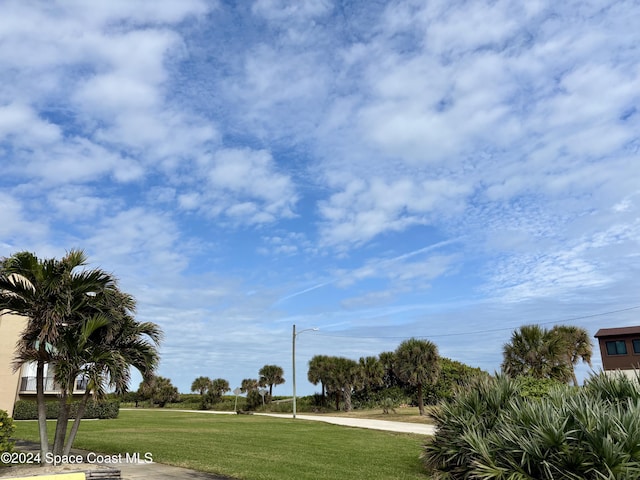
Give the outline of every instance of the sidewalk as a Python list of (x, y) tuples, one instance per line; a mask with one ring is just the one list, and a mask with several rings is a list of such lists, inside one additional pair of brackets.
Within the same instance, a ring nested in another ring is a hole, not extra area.
[[(295, 418), (300, 420), (319, 421), (339, 425), (353, 427), (405, 433), (411, 433), (425, 435), (435, 435), (435, 426), (426, 424), (403, 422), (359, 418), (327, 416), (321, 415), (301, 415), (297, 414)], [(283, 418), (292, 418), (292, 414), (279, 414), (257, 413), (254, 415), (259, 415)]]

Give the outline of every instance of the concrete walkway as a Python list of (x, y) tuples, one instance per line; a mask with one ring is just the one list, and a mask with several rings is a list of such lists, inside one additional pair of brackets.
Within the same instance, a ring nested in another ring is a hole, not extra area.
[[(339, 425), (353, 427), (389, 431), (403, 433), (409, 433), (425, 435), (433, 435), (436, 428), (432, 425), (416, 423), (369, 419), (362, 418), (342, 417), (318, 415), (304, 415), (297, 414), (295, 418), (300, 420), (319, 421)], [(283, 418), (292, 418), (292, 414), (271, 414), (255, 413), (259, 415)]]

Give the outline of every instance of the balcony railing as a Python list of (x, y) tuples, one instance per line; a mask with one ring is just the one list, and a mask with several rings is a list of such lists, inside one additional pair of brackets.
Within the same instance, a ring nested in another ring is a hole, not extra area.
[[(27, 376), (25, 377), (21, 377), (20, 390), (21, 393), (36, 393), (36, 376)], [(54, 382), (54, 378), (48, 377), (44, 379), (44, 389), (45, 393), (54, 392), (59, 392), (60, 388), (58, 384)], [(88, 378), (81, 377), (75, 380), (75, 391), (85, 391), (88, 383)]]

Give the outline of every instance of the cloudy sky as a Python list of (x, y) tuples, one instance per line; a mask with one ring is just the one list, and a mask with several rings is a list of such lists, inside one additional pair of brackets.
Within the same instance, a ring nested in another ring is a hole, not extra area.
[(434, 341), (443, 355), (493, 372), (500, 367), (502, 346), (516, 327), (532, 323), (577, 325), (589, 329), (640, 324), (640, 6), (637, 1), (403, 1), (257, 0), (244, 2), (187, 0), (0, 1), (0, 257), (27, 249), (42, 257), (59, 257), (72, 248), (84, 248), (92, 264), (114, 273), (139, 302), (138, 318), (157, 322), (165, 331), (160, 372), (186, 393), (197, 375), (228, 378), (233, 388), (267, 364), (282, 365), (287, 381), (273, 393), (291, 394), (291, 329), (320, 328), (297, 336), (298, 393), (315, 391), (306, 380), (306, 363), (316, 353), (358, 358), (394, 349), (404, 338), (419, 337)]

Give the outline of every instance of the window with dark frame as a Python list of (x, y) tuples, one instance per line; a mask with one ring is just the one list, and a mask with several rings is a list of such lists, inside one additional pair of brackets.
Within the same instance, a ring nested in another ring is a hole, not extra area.
[(640, 354), (640, 339), (634, 339), (633, 341), (632, 339), (633, 346), (633, 350), (635, 354)]
[[(606, 341), (606, 349), (608, 355), (627, 355), (627, 350), (625, 341), (619, 341)], [(635, 343), (634, 348), (635, 350)]]

